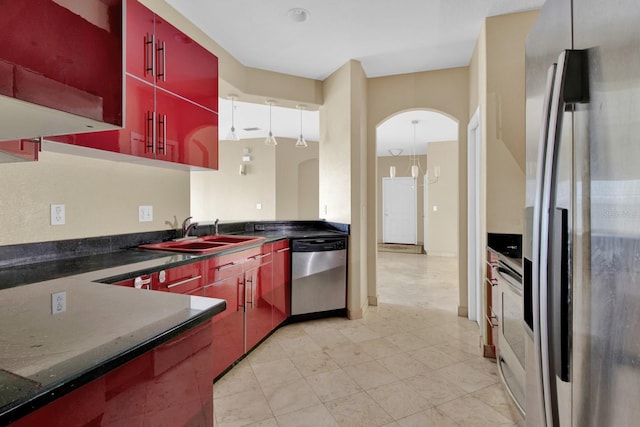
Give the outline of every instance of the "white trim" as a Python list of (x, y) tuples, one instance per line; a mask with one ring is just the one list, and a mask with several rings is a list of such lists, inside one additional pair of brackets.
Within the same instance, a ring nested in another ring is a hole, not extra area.
[[(467, 127), (467, 223), (468, 229), (467, 233), (468, 239), (467, 249), (468, 303), (468, 318), (477, 322), (480, 327), (482, 315), (482, 273), (481, 222), (482, 216), (481, 203), (483, 196), (481, 182), (482, 173), (481, 152), (481, 132), (480, 109), (478, 106)], [(482, 335), (482, 327), (479, 331)]]

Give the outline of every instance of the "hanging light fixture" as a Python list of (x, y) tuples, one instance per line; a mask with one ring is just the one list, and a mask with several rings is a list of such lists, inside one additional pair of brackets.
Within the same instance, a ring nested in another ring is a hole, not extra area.
[(295, 107), (298, 108), (300, 112), (300, 134), (296, 142), (295, 147), (300, 148), (305, 148), (309, 146), (303, 136), (302, 127), (302, 113), (304, 109), (306, 109), (305, 105), (300, 104)]
[(417, 125), (419, 121), (417, 120), (412, 120), (413, 130), (413, 151), (411, 163), (411, 174), (412, 178), (417, 179), (420, 171), (419, 166), (417, 163), (416, 154), (416, 125)]
[(232, 94), (231, 93), (228, 97), (231, 101), (231, 127), (229, 132), (227, 135), (226, 139), (229, 140), (234, 140), (236, 141), (241, 140), (240, 139), (235, 130), (234, 122), (234, 118), (235, 108), (234, 102), (237, 98), (237, 96)]
[(275, 138), (272, 133), (272, 105), (276, 102), (272, 100), (267, 100), (265, 103), (269, 105), (269, 133), (264, 142), (266, 146), (267, 145), (273, 146), (277, 145), (277, 142)]

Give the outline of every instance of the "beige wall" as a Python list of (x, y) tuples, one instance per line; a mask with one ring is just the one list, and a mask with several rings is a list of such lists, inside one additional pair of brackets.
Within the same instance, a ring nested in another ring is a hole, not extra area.
[[(278, 138), (278, 146), (265, 146), (263, 138), (237, 141), (220, 141), (219, 159), (220, 167), (219, 171), (191, 171), (191, 214), (195, 220), (210, 221), (218, 218), (223, 221), (242, 220), (309, 219), (317, 219), (317, 206), (318, 182), (317, 165), (314, 172), (313, 161), (309, 170), (300, 168), (301, 164), (318, 158), (318, 143), (309, 141), (309, 147), (303, 149), (294, 147), (295, 140), (284, 138)], [(305, 199), (306, 211), (300, 209), (299, 193), (315, 195), (315, 204), (311, 207), (314, 216), (309, 215), (309, 201)], [(251, 162), (242, 162), (243, 151), (246, 147), (250, 150)], [(245, 176), (239, 173), (240, 164), (245, 166)], [(257, 209), (257, 204), (261, 204), (261, 209)]]
[[(458, 145), (456, 140), (452, 142), (429, 142), (427, 149), (427, 154), (429, 174), (428, 201), (427, 213), (428, 217), (427, 228), (428, 234), (427, 253), (431, 255), (450, 256), (457, 256), (459, 251), (458, 246), (458, 235), (459, 231), (458, 216), (458, 190)], [(439, 168), (439, 175), (436, 179), (434, 172), (436, 167)]]
[(367, 80), (360, 63), (356, 61), (349, 61), (324, 81), (324, 104), (320, 110), (320, 154), (319, 163), (320, 183), (319, 194), (320, 216), (329, 220), (350, 223), (352, 228), (349, 243), (348, 283), (348, 310), (350, 318), (361, 318), (368, 304), (368, 275), (372, 265), (366, 260), (367, 242), (367, 220), (366, 216), (367, 198), (366, 114), (367, 108)]
[(486, 19), (486, 51), (487, 95), (485, 116), (486, 135), (486, 232), (522, 234), (524, 225), (525, 151), (525, 68), (524, 41), (539, 12), (535, 11), (523, 13), (491, 17)]
[[(392, 116), (407, 110), (418, 109), (435, 110), (448, 116), (459, 122), (458, 135), (459, 194), (452, 197), (459, 197), (459, 210), (457, 219), (459, 226), (458, 247), (467, 247), (460, 244), (464, 235), (466, 244), (466, 126), (468, 122), (469, 98), (469, 71), (467, 67), (368, 79), (368, 149), (367, 153), (368, 169), (368, 234), (372, 236), (377, 233), (376, 202), (376, 183), (377, 171), (375, 129), (382, 122)], [(369, 300), (373, 305), (377, 300), (375, 277), (376, 245), (368, 245), (367, 251), (369, 282)], [(465, 310), (467, 304), (466, 281), (466, 251), (459, 251), (459, 280), (466, 285), (460, 287), (460, 303)]]
[[(99, 236), (176, 228), (189, 213), (189, 172), (47, 152), (41, 152), (39, 162), (3, 164), (0, 169), (0, 245), (16, 244)], [(50, 226), (50, 204), (65, 204), (66, 225)], [(138, 205), (153, 205), (153, 222), (138, 223)]]
[[(376, 201), (376, 206), (377, 214), (380, 219), (377, 223), (377, 243), (382, 242), (383, 232), (383, 227), (382, 184), (382, 177), (389, 177), (389, 170), (390, 166), (396, 166), (396, 177), (410, 177), (411, 156), (382, 156), (377, 158)], [(424, 235), (424, 188), (421, 182), (422, 178), (419, 178), (417, 196), (417, 240), (419, 245), (423, 245)], [(417, 156), (417, 160), (425, 172), (427, 165), (427, 155)]]
[(276, 148), (276, 161), (275, 165), (276, 173), (275, 189), (276, 193), (276, 219), (281, 220), (318, 219), (319, 207), (319, 181), (318, 152), (319, 146), (318, 142), (308, 141), (308, 148), (295, 148), (295, 141), (282, 138), (278, 138), (279, 143)]

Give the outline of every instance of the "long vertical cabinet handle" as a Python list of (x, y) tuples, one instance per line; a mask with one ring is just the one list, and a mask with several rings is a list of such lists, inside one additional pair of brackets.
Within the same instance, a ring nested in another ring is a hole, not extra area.
[[(245, 293), (245, 283), (243, 279), (239, 277), (237, 280), (237, 296), (238, 304), (237, 311), (240, 311), (240, 307), (244, 310), (246, 302)], [(240, 290), (242, 287), (242, 293)]]
[(156, 123), (155, 114), (153, 111), (147, 111), (145, 114), (145, 153), (155, 153), (155, 121)]
[[(163, 41), (158, 41), (157, 46), (158, 55), (158, 59), (159, 65), (158, 64), (159, 71), (158, 69), (157, 77), (166, 82), (166, 43)], [(161, 68), (160, 66), (161, 63)]]
[(156, 62), (155, 41), (155, 35), (147, 33), (144, 39), (145, 50), (144, 59), (144, 75), (150, 75), (155, 77), (156, 68), (155, 66)]
[[(546, 421), (548, 426), (556, 427), (559, 423), (559, 414), (556, 377), (560, 377), (563, 381), (569, 381), (569, 354), (571, 335), (568, 315), (570, 308), (570, 288), (569, 271), (570, 267), (568, 217), (568, 212), (553, 209), (557, 185), (557, 166), (560, 149), (564, 111), (567, 106), (577, 102), (587, 102), (588, 94), (584, 69), (584, 51), (567, 50), (561, 53), (558, 59), (554, 80), (546, 147), (540, 222), (539, 283), (540, 289), (540, 324), (542, 365)], [(560, 240), (551, 239), (558, 233)], [(558, 272), (564, 271), (565, 281), (560, 278), (564, 275)], [(565, 322), (561, 321), (565, 312)], [(563, 347), (567, 352), (562, 355)], [(560, 332), (564, 325), (565, 332)], [(564, 245), (562, 239), (567, 239)]]
[(158, 114), (158, 120), (157, 118), (158, 126), (158, 136), (157, 151), (158, 153), (166, 156), (167, 150), (167, 114)]
[(540, 254), (542, 239), (541, 232), (543, 185), (543, 179), (545, 172), (545, 155), (547, 148), (547, 137), (549, 126), (549, 116), (551, 108), (551, 101), (553, 93), (556, 69), (556, 63), (549, 67), (547, 73), (544, 96), (541, 128), (539, 137), (537, 165), (533, 223), (533, 233), (532, 276), (533, 324), (536, 371), (541, 374), (536, 376), (537, 389), (542, 391), (542, 401), (544, 413), (543, 419), (547, 419), (546, 409), (548, 405), (544, 377), (542, 347), (541, 322), (541, 264), (544, 260)]

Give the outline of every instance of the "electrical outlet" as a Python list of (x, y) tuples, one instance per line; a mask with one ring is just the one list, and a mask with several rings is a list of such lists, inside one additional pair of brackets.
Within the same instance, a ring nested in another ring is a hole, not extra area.
[(138, 211), (139, 217), (138, 215), (139, 222), (152, 222), (153, 220), (153, 206), (147, 205), (142, 205), (138, 206)]
[(256, 209), (259, 210), (263, 209), (262, 208), (262, 204), (261, 203), (257, 203), (256, 205)]
[(64, 225), (66, 220), (65, 215), (65, 204), (50, 204), (50, 213), (51, 225)]
[(54, 293), (51, 294), (51, 310), (53, 315), (65, 312), (67, 308), (66, 291)]

